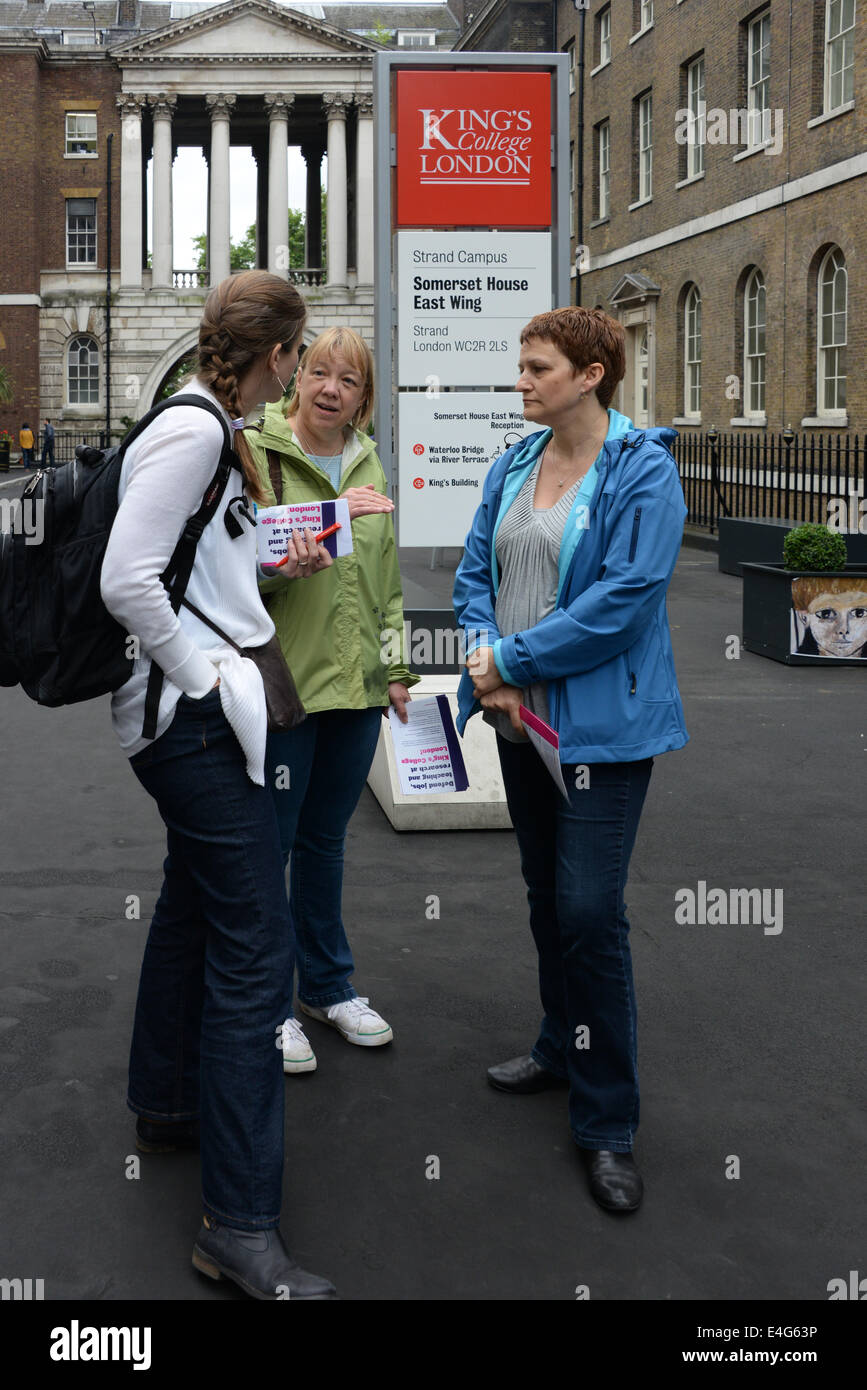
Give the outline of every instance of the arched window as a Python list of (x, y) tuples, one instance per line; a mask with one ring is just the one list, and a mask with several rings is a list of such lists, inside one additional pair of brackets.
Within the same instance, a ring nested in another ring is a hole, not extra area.
[(688, 417), (701, 417), (701, 360), (702, 356), (701, 335), (701, 297), (697, 286), (693, 285), (686, 298), (684, 310), (684, 414)]
[(766, 291), (764, 277), (760, 269), (755, 268), (749, 277), (744, 290), (744, 412), (746, 417), (760, 417), (765, 415), (765, 369)]
[(846, 409), (846, 375), (845, 352), (847, 340), (847, 273), (844, 256), (839, 247), (832, 247), (825, 256), (819, 270), (817, 320), (818, 330), (817, 353), (817, 414), (822, 415), (843, 415)]
[(89, 336), (79, 335), (70, 341), (67, 351), (67, 397), (69, 405), (87, 405), (99, 403), (99, 349), (96, 340)]

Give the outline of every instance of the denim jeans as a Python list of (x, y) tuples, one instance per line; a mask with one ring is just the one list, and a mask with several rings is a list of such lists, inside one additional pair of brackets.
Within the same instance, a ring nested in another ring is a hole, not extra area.
[(221, 708), (219, 689), (198, 700), (182, 697), (168, 731), (130, 760), (137, 778), (155, 800), (168, 832), (163, 887), (154, 914), (143, 960), (131, 1047), (128, 1104), (135, 1113), (153, 1121), (190, 1121), (200, 1116), (203, 1209), (220, 1223), (240, 1229), (273, 1228), (279, 1223), (283, 1161), (284, 1079), (276, 1030), (287, 1015), (294, 949), (273, 802), (267, 789), (250, 782), (240, 745)]
[(531, 930), (538, 950), (540, 991), (544, 1017), (532, 1054), (537, 1063), (569, 1082), (569, 1124), (578, 1147), (630, 1152), (639, 1119), (636, 1010), (624, 894), (629, 863), (654, 760), (591, 764), (577, 779), (574, 765), (562, 765), (570, 802), (564, 802), (531, 744), (510, 743), (498, 735), (497, 742), (507, 799), (520, 850), (522, 872), (528, 888)]
[(345, 836), (349, 822), (357, 806), (374, 757), (382, 719), (381, 708), (312, 712), (295, 730), (269, 734), (266, 758), (266, 778), (272, 790), (285, 866), (291, 852), (290, 907), (297, 943), (298, 999), (313, 1007), (322, 1008), (357, 996), (349, 981), (355, 967), (342, 919), (342, 892)]

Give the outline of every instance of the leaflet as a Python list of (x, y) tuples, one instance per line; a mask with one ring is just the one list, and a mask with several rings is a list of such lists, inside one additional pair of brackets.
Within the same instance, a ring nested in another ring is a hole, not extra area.
[(569, 801), (559, 757), (559, 737), (555, 730), (531, 712), (528, 708), (521, 704), (519, 714), (530, 741), (536, 749), (556, 785), (566, 800)]
[(404, 795), (466, 791), (469, 783), (447, 695), (440, 695), (410, 700), (406, 707), (408, 722), (403, 724), (392, 707), (388, 710), (401, 791)]
[(338, 521), (341, 529), (326, 538), (322, 543), (333, 558), (351, 553), (353, 549), (349, 505), (345, 497), (332, 500), (316, 501), (257, 508), (257, 556), (260, 565), (274, 564), (285, 556), (289, 537), (292, 532), (302, 532), (306, 527), (317, 535)]

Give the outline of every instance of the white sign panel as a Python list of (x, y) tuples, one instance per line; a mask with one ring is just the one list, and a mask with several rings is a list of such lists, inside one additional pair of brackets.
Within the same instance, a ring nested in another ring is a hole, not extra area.
[(431, 232), (402, 231), (397, 233), (398, 341), (398, 385), (512, 386), (518, 378), (519, 332), (532, 316), (551, 308), (551, 233)]
[(448, 392), (434, 397), (424, 393), (400, 393), (398, 399), (398, 471), (400, 490), (399, 529), (401, 546), (462, 546), (482, 496), (482, 484), (490, 466), (508, 447), (537, 429), (523, 418), (521, 395), (510, 392)]

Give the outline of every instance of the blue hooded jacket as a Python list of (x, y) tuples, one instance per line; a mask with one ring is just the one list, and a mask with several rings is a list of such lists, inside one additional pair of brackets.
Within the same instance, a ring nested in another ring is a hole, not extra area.
[[(561, 763), (621, 762), (642, 759), (682, 747), (688, 741), (673, 661), (665, 596), (679, 552), (686, 510), (676, 464), (669, 447), (677, 432), (666, 428), (636, 430), (628, 418), (609, 408), (609, 431), (594, 465), (597, 479), (589, 504), (577, 497), (564, 528), (559, 557), (559, 580), (554, 610), (533, 627), (501, 639), (494, 617), (499, 578), (494, 542), (499, 526), (552, 434), (549, 428), (530, 436), (505, 452), (491, 467), (456, 576), (453, 600), (457, 621), (466, 631), (467, 653), (482, 645), (494, 646), (495, 660), (503, 679), (522, 688), (545, 680), (551, 721), (559, 736)], [(458, 728), (462, 735), (469, 717), (481, 709), (466, 669), (458, 689)]]

